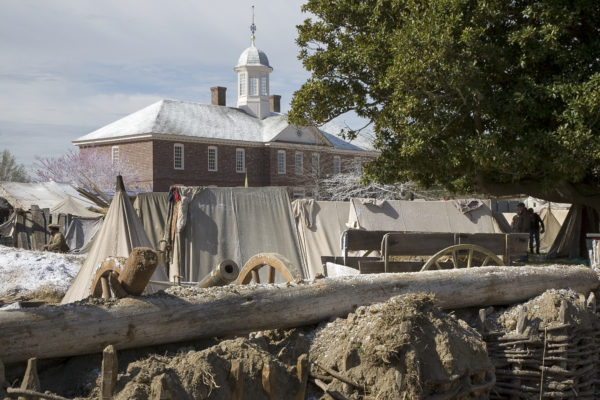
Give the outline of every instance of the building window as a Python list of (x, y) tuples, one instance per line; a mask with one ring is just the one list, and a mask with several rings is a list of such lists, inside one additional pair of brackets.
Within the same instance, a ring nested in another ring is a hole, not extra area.
[(246, 94), (246, 74), (244, 73), (240, 73), (239, 76), (239, 95), (241, 96), (245, 96)]
[(242, 173), (246, 172), (245, 159), (245, 150), (243, 149), (236, 149), (236, 172), (241, 173)]
[(261, 95), (265, 96), (268, 95), (267, 84), (267, 78), (265, 77), (261, 77)]
[(277, 153), (277, 173), (280, 174), (285, 174), (286, 172), (286, 154), (284, 150), (279, 150)]
[(253, 77), (251, 78), (250, 79), (250, 93), (248, 93), (252, 96), (257, 96), (258, 94), (258, 78), (254, 77)]
[(312, 172), (313, 176), (318, 176), (319, 172), (319, 154), (317, 153), (313, 153), (312, 156)]
[(111, 157), (112, 164), (114, 164), (118, 163), (119, 159), (119, 147), (117, 146), (112, 146), (112, 150)]
[(213, 146), (209, 146), (208, 149), (208, 171), (217, 171), (218, 160), (218, 156), (217, 147)]
[(303, 188), (293, 188), (292, 195), (292, 199), (297, 199), (306, 197), (305, 196), (305, 189)]
[(334, 156), (333, 159), (333, 174), (339, 174), (341, 171), (341, 163), (340, 156)]
[(354, 161), (354, 170), (355, 174), (360, 175), (362, 174), (362, 163), (360, 158), (355, 158)]
[(296, 152), (295, 155), (295, 173), (299, 175), (303, 174), (303, 153), (301, 152)]
[(180, 169), (178, 170), (184, 169), (184, 148), (183, 144), (175, 144), (174, 147), (174, 169)]

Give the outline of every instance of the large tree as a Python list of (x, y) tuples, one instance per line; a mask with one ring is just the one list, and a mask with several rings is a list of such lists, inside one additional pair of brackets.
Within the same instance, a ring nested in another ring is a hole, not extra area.
[(441, 184), (453, 191), (474, 190), (500, 195), (525, 193), (550, 200), (579, 203), (600, 209), (600, 0), (309, 0), (302, 9), (313, 14), (298, 29), (299, 58), (312, 75), (294, 96), (289, 119), (298, 124), (326, 122), (348, 111), (353, 111), (372, 122), (376, 136), (375, 146), (382, 154), (365, 169), (367, 177), (385, 183), (414, 181), (427, 185)]
[(17, 163), (15, 157), (11, 154), (9, 150), (4, 150), (0, 157), (0, 181), (28, 182), (28, 176), (23, 165)]

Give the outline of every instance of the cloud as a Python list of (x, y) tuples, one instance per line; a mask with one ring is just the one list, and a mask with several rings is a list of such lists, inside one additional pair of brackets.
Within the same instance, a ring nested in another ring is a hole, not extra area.
[[(191, 0), (171, 0), (167, 2), (149, 2), (145, 0), (63, 0), (59, 1), (3, 0), (0, 4), (0, 35), (2, 42), (0, 57), (0, 149), (9, 148), (20, 162), (30, 163), (36, 155), (59, 155), (72, 146), (70, 142), (78, 137), (163, 98), (209, 103), (211, 85), (228, 87), (227, 105), (236, 104), (236, 78), (233, 68), (241, 52), (250, 45), (251, 3), (237, 0), (214, 2)], [(300, 11), (300, 3), (293, 0), (272, 1), (252, 0), (256, 7), (256, 46), (267, 53), (274, 70), (271, 76), (271, 91), (282, 96), (282, 111), (288, 111), (292, 95), (308, 76), (297, 59), (296, 27), (305, 17)]]

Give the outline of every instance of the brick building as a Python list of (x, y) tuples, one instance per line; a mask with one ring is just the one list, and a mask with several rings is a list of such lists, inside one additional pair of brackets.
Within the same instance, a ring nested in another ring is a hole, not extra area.
[(114, 160), (122, 157), (144, 175), (137, 186), (151, 191), (165, 191), (173, 184), (201, 186), (250, 186), (288, 186), (294, 196), (310, 195), (316, 180), (325, 175), (360, 169), (363, 162), (376, 155), (367, 144), (349, 143), (335, 135), (340, 128), (297, 127), (288, 123), (286, 115), (280, 113), (280, 96), (269, 94), (269, 75), (272, 70), (266, 54), (255, 47), (253, 38), (252, 45), (242, 53), (234, 70), (238, 76), (238, 96), (237, 107), (229, 107), (225, 105), (226, 87), (211, 87), (212, 105), (172, 100), (162, 100), (77, 139), (73, 143), (83, 152), (92, 150), (104, 152)]

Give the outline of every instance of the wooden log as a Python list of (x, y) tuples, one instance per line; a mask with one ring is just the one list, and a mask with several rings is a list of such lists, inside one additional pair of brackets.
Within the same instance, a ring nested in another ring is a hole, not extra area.
[(0, 357), (6, 364), (21, 361), (34, 356), (40, 358), (61, 357), (101, 352), (106, 345), (113, 344), (116, 349), (122, 349), (245, 333), (265, 329), (284, 329), (316, 323), (329, 318), (346, 315), (360, 306), (385, 301), (396, 295), (419, 292), (435, 293), (437, 306), (448, 309), (518, 303), (536, 296), (551, 288), (559, 289), (568, 287), (575, 291), (586, 294), (598, 286), (598, 276), (589, 268), (577, 266), (526, 267), (489, 267), (396, 274), (362, 275), (320, 279), (310, 283), (255, 286), (230, 286), (210, 289), (210, 296), (195, 296), (182, 299), (172, 296), (129, 297), (108, 308), (93, 304), (82, 306), (70, 304), (32, 309), (0, 311)]
[(155, 251), (149, 248), (139, 247), (132, 250), (122, 270), (119, 275), (119, 280), (124, 290), (128, 293), (135, 296), (141, 295), (158, 264), (158, 257)]
[(113, 345), (108, 345), (103, 351), (103, 356), (101, 370), (100, 400), (110, 400), (113, 398), (113, 394), (117, 379), (118, 373), (118, 360), (116, 351)]

